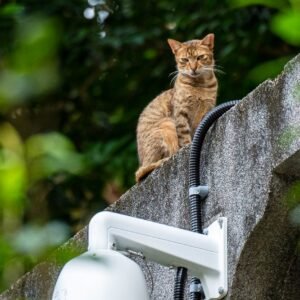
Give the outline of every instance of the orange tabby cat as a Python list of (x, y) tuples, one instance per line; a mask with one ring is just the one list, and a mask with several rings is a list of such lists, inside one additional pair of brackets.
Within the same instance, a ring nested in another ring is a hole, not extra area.
[(190, 143), (193, 135), (199, 123), (205, 114), (215, 106), (218, 85), (214, 72), (214, 60), (213, 56), (214, 40), (214, 34), (209, 34), (201, 40), (193, 40), (182, 43), (171, 39), (167, 40), (173, 52), (177, 64), (178, 74), (173, 88), (166, 91), (155, 98), (144, 110), (140, 116), (137, 128), (137, 143), (140, 166), (136, 173), (136, 181), (138, 182), (159, 166), (182, 147)]

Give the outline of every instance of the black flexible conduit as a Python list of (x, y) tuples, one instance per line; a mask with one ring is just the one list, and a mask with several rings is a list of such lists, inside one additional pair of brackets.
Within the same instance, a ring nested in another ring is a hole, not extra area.
[(175, 281), (174, 290), (174, 300), (182, 300), (184, 299), (185, 285), (187, 274), (187, 269), (182, 267), (178, 267), (177, 270)]
[[(194, 135), (190, 151), (189, 166), (189, 188), (200, 186), (200, 156), (203, 143), (206, 133), (215, 121), (231, 108), (239, 102), (239, 100), (234, 100), (222, 104), (216, 107), (206, 114), (200, 123)], [(189, 199), (190, 215), (191, 231), (199, 233), (203, 233), (202, 223), (201, 200), (203, 200), (199, 194), (190, 194)], [(177, 271), (174, 290), (174, 300), (184, 300), (184, 287), (187, 274), (187, 269), (180, 267)], [(204, 299), (203, 292), (192, 289), (190, 292), (190, 300), (195, 300)], [(193, 277), (191, 284), (193, 285), (197, 285), (201, 284), (199, 279)]]

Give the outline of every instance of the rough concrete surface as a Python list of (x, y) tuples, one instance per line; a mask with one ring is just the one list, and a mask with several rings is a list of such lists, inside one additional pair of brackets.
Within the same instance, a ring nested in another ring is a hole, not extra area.
[[(202, 181), (207, 183), (210, 188), (210, 193), (203, 206), (204, 225), (207, 226), (219, 216), (226, 216), (228, 220), (228, 266), (229, 290), (226, 299), (237, 300), (255, 299), (260, 300), (272, 299), (293, 300), (299, 299), (300, 291), (300, 261), (296, 247), (299, 240), (299, 231), (289, 223), (289, 210), (284, 199), (290, 186), (300, 178), (300, 58), (298, 54), (285, 68), (282, 74), (273, 81), (269, 80), (263, 83), (247, 96), (241, 102), (220, 118), (207, 135), (202, 154), (201, 175)], [(164, 164), (162, 168), (156, 170), (142, 183), (133, 187), (113, 205), (108, 210), (182, 228), (189, 228), (188, 197), (188, 167), (189, 147), (186, 147)], [(51, 299), (54, 284), (60, 270), (59, 261), (60, 253), (73, 246), (81, 252), (86, 248), (86, 228), (68, 243), (58, 250), (49, 261), (39, 265), (19, 280), (7, 291), (1, 295), (0, 299), (14, 300), (19, 299)], [(152, 300), (173, 299), (174, 270), (137, 258), (145, 274)]]

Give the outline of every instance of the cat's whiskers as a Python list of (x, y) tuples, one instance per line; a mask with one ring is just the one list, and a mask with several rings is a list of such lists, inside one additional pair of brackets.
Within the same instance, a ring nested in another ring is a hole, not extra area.
[(175, 74), (177, 75), (179, 72), (180, 71), (176, 70), (172, 72), (169, 74), (169, 77)]
[(179, 72), (178, 70), (175, 71), (170, 73), (169, 75), (170, 76), (168, 77), (173, 76), (170, 82), (170, 85), (172, 85), (176, 80), (178, 76)]
[(170, 84), (171, 85), (173, 85), (176, 80), (178, 76), (178, 73), (171, 79)]
[(219, 68), (219, 69), (223, 69), (224, 68), (220, 65), (215, 64), (212, 66)]
[(225, 74), (225, 72), (219, 68), (217, 67), (215, 66), (217, 65), (212, 65), (214, 66), (206, 67), (201, 68), (205, 71), (213, 71), (214, 73)]
[(215, 64), (213, 66), (214, 70), (216, 73), (225, 74), (225, 73), (222, 69), (224, 68), (222, 66)]

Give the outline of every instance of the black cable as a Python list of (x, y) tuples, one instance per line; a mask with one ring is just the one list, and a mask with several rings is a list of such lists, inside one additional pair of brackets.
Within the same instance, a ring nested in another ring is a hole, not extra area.
[[(194, 135), (190, 151), (189, 166), (189, 188), (200, 186), (200, 156), (205, 136), (207, 132), (214, 122), (227, 111), (239, 102), (239, 100), (234, 100), (222, 104), (216, 107), (206, 114), (198, 126)], [(199, 233), (203, 233), (202, 222), (201, 200), (205, 200), (197, 194), (191, 194), (189, 197), (189, 205), (190, 215), (191, 231)], [(186, 270), (184, 273), (178, 269), (185, 269), (183, 268), (178, 268), (175, 282), (174, 295), (174, 300), (184, 300), (184, 285), (186, 274)], [(193, 288), (190, 292), (190, 300), (204, 299), (204, 295), (201, 288), (197, 291)], [(201, 283), (199, 279), (193, 277), (192, 281), (192, 285), (201, 287)]]
[[(189, 188), (196, 187), (200, 185), (200, 156), (205, 136), (207, 132), (214, 122), (233, 106), (239, 102), (239, 100), (235, 100), (224, 103), (216, 107), (206, 114), (202, 120), (197, 128), (195, 133), (193, 139), (190, 152), (189, 165)], [(190, 207), (190, 211), (191, 231), (201, 233), (203, 232), (202, 225), (202, 217), (200, 204), (201, 202), (200, 195), (189, 195)]]
[(182, 267), (178, 267), (177, 270), (175, 281), (174, 290), (174, 300), (184, 300), (185, 284), (187, 276), (187, 269)]

